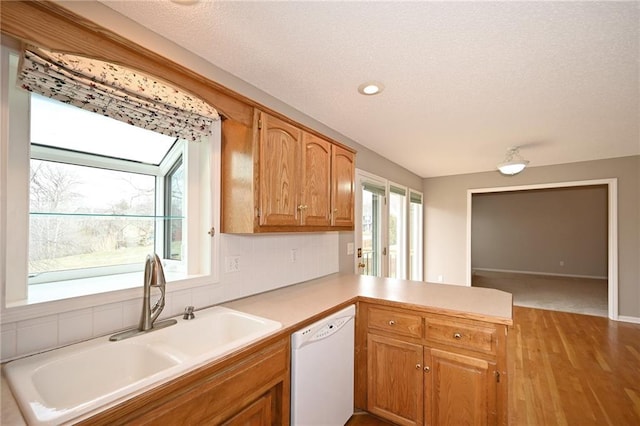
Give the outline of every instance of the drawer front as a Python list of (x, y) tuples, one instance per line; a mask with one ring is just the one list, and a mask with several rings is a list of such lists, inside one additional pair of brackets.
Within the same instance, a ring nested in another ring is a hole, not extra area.
[(426, 318), (425, 322), (426, 333), (425, 337), (429, 341), (446, 344), (448, 345), (491, 354), (495, 354), (496, 350), (496, 329), (489, 327), (485, 327), (454, 321)]
[(369, 328), (390, 332), (400, 335), (419, 338), (423, 338), (423, 321), (421, 316), (414, 314), (401, 312), (394, 310), (371, 307), (368, 313), (368, 324)]

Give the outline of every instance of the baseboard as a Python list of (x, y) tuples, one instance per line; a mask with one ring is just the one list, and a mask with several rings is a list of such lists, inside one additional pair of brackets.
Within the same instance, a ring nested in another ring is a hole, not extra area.
[(593, 276), (585, 275), (567, 274), (563, 274), (544, 272), (523, 271), (519, 270), (496, 269), (490, 268), (472, 268), (472, 274), (476, 271), (498, 272), (503, 273), (512, 273), (530, 275), (549, 276), (553, 276), (573, 278), (597, 279), (602, 280), (606, 280), (609, 278), (605, 276)]
[(625, 316), (621, 316), (619, 315), (617, 319), (618, 321), (631, 323), (640, 324), (640, 317)]

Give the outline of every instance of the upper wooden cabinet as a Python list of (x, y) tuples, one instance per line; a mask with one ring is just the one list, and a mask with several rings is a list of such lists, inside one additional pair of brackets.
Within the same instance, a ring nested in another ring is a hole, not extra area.
[(302, 183), (300, 176), (300, 161), (302, 137), (301, 130), (274, 117), (263, 114), (258, 124), (259, 168), (259, 178), (258, 182), (259, 194), (259, 207), (258, 218), (260, 226), (295, 226), (299, 224), (300, 201), (300, 190)]
[(355, 185), (355, 157), (354, 153), (336, 145), (332, 145), (332, 174), (331, 211), (332, 225), (339, 226), (354, 227), (354, 207)]
[(301, 224), (311, 226), (331, 226), (331, 201), (332, 195), (331, 191), (332, 163), (332, 152), (335, 147), (329, 142), (309, 133), (304, 133), (303, 140), (303, 149), (301, 169), (302, 184), (300, 214)]
[(222, 233), (247, 233), (346, 230), (354, 230), (354, 191), (355, 153), (269, 114), (255, 110), (253, 130), (235, 121), (224, 121), (222, 128)]

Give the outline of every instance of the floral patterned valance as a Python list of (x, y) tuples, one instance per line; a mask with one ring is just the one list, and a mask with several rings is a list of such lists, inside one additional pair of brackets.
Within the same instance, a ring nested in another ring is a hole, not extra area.
[(204, 101), (155, 78), (132, 69), (90, 58), (54, 52), (32, 46), (28, 46), (23, 52), (19, 75), (23, 88), (51, 98), (143, 128), (170, 136), (196, 141), (209, 134), (212, 121), (220, 119), (217, 111)]

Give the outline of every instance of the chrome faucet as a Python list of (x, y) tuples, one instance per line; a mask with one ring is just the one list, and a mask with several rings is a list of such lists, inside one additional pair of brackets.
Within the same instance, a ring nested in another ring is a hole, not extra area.
[[(165, 306), (165, 292), (166, 282), (161, 261), (157, 254), (148, 254), (145, 262), (143, 302), (141, 316), (138, 328), (125, 331), (111, 336), (109, 340), (116, 341), (135, 336), (144, 333), (166, 327), (177, 323), (177, 320), (173, 319), (163, 321), (156, 323), (155, 322)], [(158, 288), (160, 291), (160, 297), (153, 307), (151, 307), (151, 288)]]
[[(144, 286), (143, 304), (139, 327), (139, 331), (146, 331), (153, 328), (153, 324), (164, 308), (165, 304), (165, 292), (166, 282), (161, 261), (156, 253), (147, 255), (145, 263)], [(150, 306), (151, 288), (153, 287), (158, 288), (162, 294), (152, 309)]]

